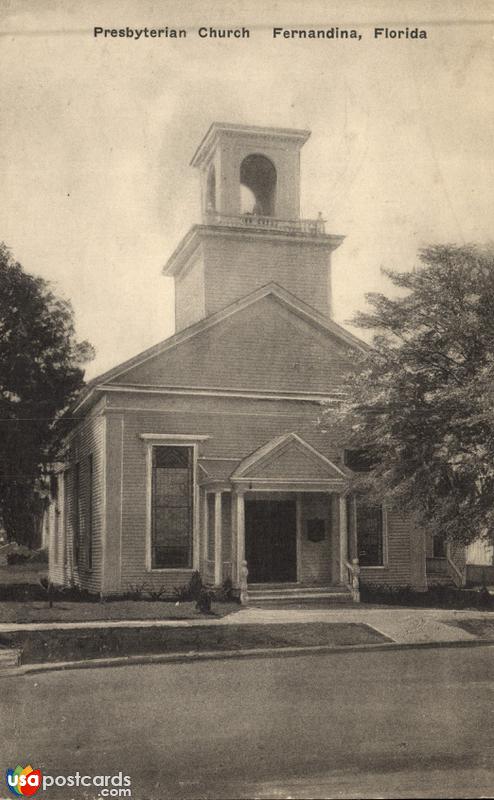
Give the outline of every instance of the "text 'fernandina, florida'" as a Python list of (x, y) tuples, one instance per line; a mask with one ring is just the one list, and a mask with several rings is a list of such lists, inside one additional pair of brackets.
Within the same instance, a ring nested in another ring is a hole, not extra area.
[[(193, 31), (182, 28), (173, 28), (169, 27), (159, 28), (133, 28), (129, 27), (121, 28), (112, 28), (94, 27), (92, 35), (96, 38), (124, 38), (136, 40), (152, 38), (167, 39), (183, 39), (192, 34), (202, 39), (251, 39), (251, 31), (248, 27), (226, 28), (220, 28), (203, 26)], [(317, 29), (310, 28), (298, 29), (279, 27), (272, 28), (272, 39), (295, 39), (362, 40), (363, 34), (357, 29), (344, 29), (337, 27)], [(375, 39), (428, 39), (427, 31), (418, 27), (397, 29), (385, 27), (378, 27), (366, 34)]]

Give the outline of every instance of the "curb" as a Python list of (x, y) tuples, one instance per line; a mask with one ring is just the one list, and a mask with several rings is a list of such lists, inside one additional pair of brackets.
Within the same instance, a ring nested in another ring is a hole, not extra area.
[(317, 645), (296, 647), (262, 648), (255, 648), (240, 650), (193, 651), (178, 653), (140, 655), (66, 662), (51, 662), (22, 665), (0, 669), (0, 677), (10, 677), (58, 671), (105, 668), (167, 663), (192, 663), (197, 661), (218, 660), (231, 660), (249, 658), (291, 657), (305, 655), (334, 654), (368, 652), (392, 652), (406, 650), (418, 650), (478, 647), (494, 647), (494, 640), (471, 639), (473, 640), (455, 640), (436, 642), (401, 643), (393, 642), (364, 645), (349, 645), (343, 646)]

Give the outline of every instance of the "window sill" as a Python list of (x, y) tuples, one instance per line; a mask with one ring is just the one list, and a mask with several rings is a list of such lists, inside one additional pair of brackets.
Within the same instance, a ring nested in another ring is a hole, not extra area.
[(374, 570), (378, 569), (379, 570), (385, 570), (389, 568), (389, 566), (387, 565), (382, 565), (370, 566), (366, 565), (368, 566), (360, 566), (361, 571), (362, 570), (366, 570), (370, 569)]
[(186, 567), (174, 568), (168, 567), (170, 568), (147, 568), (146, 571), (148, 574), (155, 573), (171, 573), (169, 572), (175, 573), (182, 572), (180, 573), (189, 572), (193, 572), (195, 568), (191, 567)]

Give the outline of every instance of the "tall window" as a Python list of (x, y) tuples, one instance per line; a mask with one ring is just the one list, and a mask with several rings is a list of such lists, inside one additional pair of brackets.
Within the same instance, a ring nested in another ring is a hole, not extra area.
[(370, 505), (362, 499), (357, 498), (356, 507), (357, 537), (358, 555), (360, 566), (383, 566), (383, 511), (381, 506)]
[(80, 492), (80, 465), (78, 461), (74, 466), (73, 477), (73, 540), (74, 562), (78, 567), (80, 564)]
[(86, 550), (86, 565), (88, 569), (92, 569), (93, 563), (93, 457), (91, 453), (88, 458), (88, 488), (87, 501), (88, 505), (87, 512), (87, 527)]
[(193, 498), (193, 448), (182, 446), (154, 446), (152, 452), (153, 463), (152, 478), (152, 549), (151, 560), (152, 568), (192, 568)]

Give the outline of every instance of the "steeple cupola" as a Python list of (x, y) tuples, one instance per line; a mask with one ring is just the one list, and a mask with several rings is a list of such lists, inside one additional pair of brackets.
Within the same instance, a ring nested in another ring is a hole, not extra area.
[(300, 214), (300, 149), (310, 136), (310, 131), (234, 125), (230, 124), (214, 123), (200, 144), (190, 164), (199, 169), (201, 177), (203, 222), (209, 222), (212, 214), (234, 217), (246, 213), (288, 220), (297, 220)]
[(326, 317), (331, 317), (330, 252), (340, 245), (343, 237), (327, 235), (323, 218), (308, 220), (300, 219), (300, 150), (310, 135), (310, 131), (216, 123), (212, 123), (190, 163), (200, 171), (202, 223), (193, 227), (170, 258), (163, 273), (175, 276), (176, 329), (180, 330), (215, 312), (268, 283), (277, 283)]

